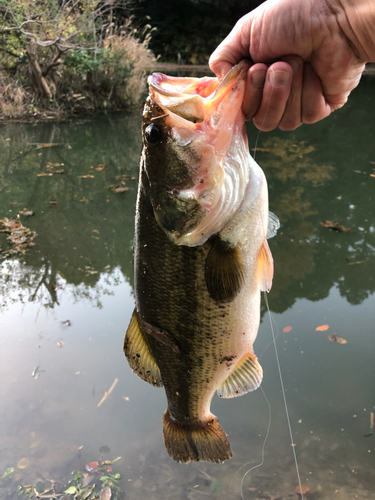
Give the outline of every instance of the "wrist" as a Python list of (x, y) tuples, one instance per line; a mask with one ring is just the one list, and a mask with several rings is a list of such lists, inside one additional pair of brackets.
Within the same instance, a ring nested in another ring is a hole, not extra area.
[(343, 32), (350, 42), (355, 50), (359, 59), (363, 62), (375, 62), (375, 0), (327, 0), (335, 14), (338, 22)]

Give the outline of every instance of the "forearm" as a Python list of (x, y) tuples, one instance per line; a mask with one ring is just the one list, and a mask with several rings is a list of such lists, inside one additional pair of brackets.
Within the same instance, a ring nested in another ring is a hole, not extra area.
[(375, 62), (375, 0), (332, 0), (330, 3), (336, 15), (341, 28), (355, 49), (360, 60), (364, 62)]

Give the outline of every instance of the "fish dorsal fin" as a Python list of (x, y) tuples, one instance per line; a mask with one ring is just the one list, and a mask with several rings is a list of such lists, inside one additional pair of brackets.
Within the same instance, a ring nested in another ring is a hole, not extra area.
[(249, 353), (243, 357), (237, 365), (235, 369), (223, 383), (218, 387), (217, 392), (220, 397), (227, 398), (231, 398), (241, 396), (249, 392), (257, 389), (261, 384), (263, 376), (263, 370), (254, 353)]
[(237, 296), (244, 284), (245, 274), (245, 267), (243, 259), (242, 251), (238, 245), (225, 241), (218, 236), (216, 236), (213, 241), (212, 247), (207, 256), (205, 266), (205, 278), (208, 291), (211, 297), (218, 302), (230, 302)]
[(273, 259), (267, 240), (264, 240), (263, 244), (261, 248), (258, 260), (260, 281), (260, 290), (269, 292), (272, 286), (273, 275), (274, 269), (273, 263)]
[(268, 224), (267, 239), (269, 239), (273, 237), (277, 234), (278, 229), (280, 228), (280, 222), (278, 218), (273, 212), (269, 211)]
[(141, 320), (136, 309), (135, 308), (125, 337), (124, 344), (124, 349), (125, 355), (132, 370), (143, 380), (157, 387), (162, 387), (163, 385), (161, 378), (160, 370), (152, 354), (143, 331)]

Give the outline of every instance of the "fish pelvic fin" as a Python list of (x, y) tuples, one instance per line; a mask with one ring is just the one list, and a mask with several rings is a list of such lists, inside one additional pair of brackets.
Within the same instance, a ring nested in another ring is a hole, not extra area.
[(255, 390), (260, 386), (263, 376), (263, 370), (255, 354), (249, 353), (239, 361), (235, 369), (223, 383), (218, 387), (217, 392), (219, 397), (228, 398), (238, 397)]
[(244, 285), (245, 277), (245, 267), (241, 248), (236, 244), (224, 240), (219, 236), (214, 237), (212, 247), (207, 256), (205, 264), (205, 278), (208, 291), (211, 297), (218, 302), (230, 302), (236, 297)]
[(233, 457), (229, 442), (216, 417), (212, 415), (210, 419), (198, 426), (193, 427), (189, 426), (184, 426), (175, 422), (170, 416), (167, 409), (163, 416), (164, 436), (164, 441), (167, 452), (172, 459), (178, 462), (188, 463), (192, 461), (203, 461), (221, 463)]
[(162, 387), (163, 385), (161, 378), (160, 370), (153, 356), (148, 343), (142, 326), (142, 322), (136, 309), (135, 308), (124, 340), (124, 352), (130, 367), (141, 379), (157, 387)]
[(260, 286), (260, 290), (269, 292), (272, 286), (272, 283), (274, 271), (273, 258), (267, 240), (264, 240), (263, 244), (260, 251), (258, 263), (259, 263)]

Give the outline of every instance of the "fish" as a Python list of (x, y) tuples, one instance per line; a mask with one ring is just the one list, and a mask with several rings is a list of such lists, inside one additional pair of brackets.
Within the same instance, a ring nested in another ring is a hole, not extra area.
[(267, 240), (275, 234), (279, 226), (278, 218), (268, 210), (268, 189), (264, 173), (249, 153), (244, 117), (241, 108), (249, 62), (241, 61), (220, 81), (214, 77), (192, 78), (172, 77), (157, 72), (148, 77), (149, 92), (143, 112), (142, 133), (143, 142), (136, 207), (134, 247), (134, 274), (135, 308), (124, 339), (124, 352), (131, 369), (143, 380), (157, 387), (164, 387), (168, 403), (163, 419), (164, 443), (169, 456), (177, 462), (204, 461), (220, 463), (232, 457), (232, 450), (226, 434), (210, 410), (211, 401), (216, 391), (220, 397), (229, 398), (240, 396), (258, 388), (262, 381), (263, 371), (252, 347), (259, 329), (261, 290), (270, 291), (273, 275), (273, 261)]

